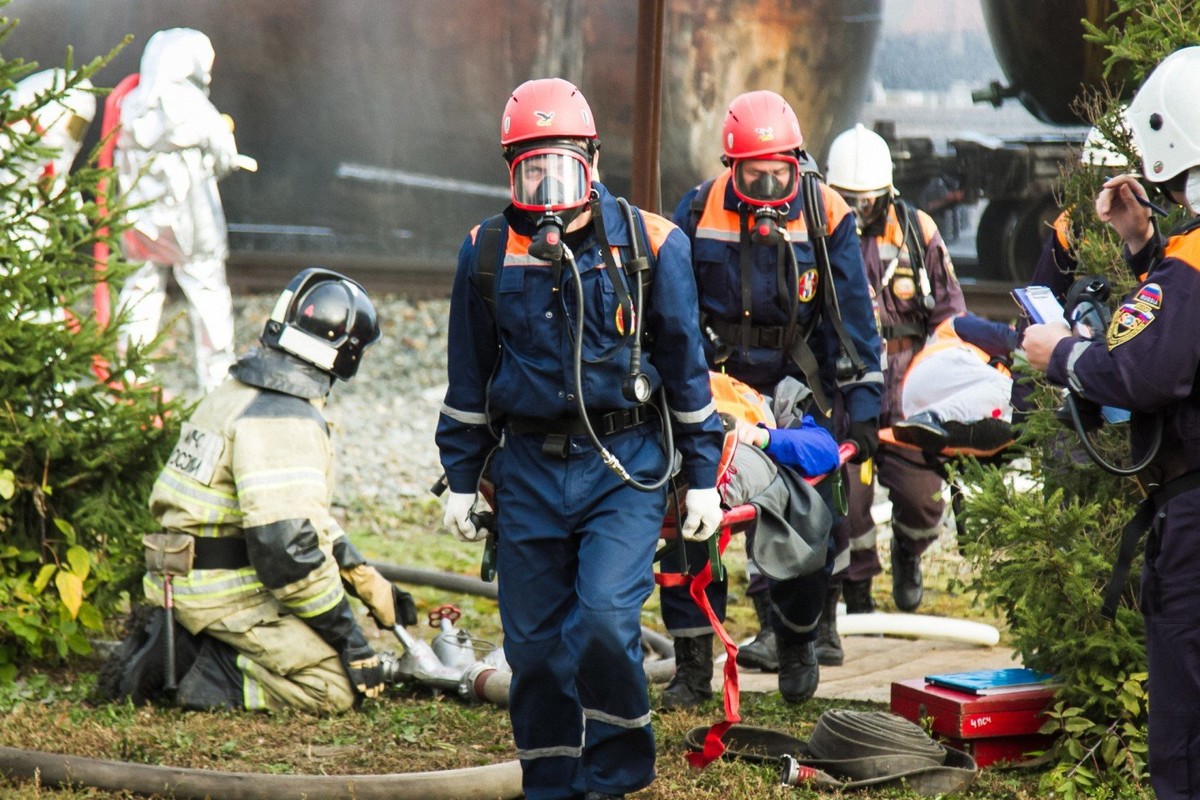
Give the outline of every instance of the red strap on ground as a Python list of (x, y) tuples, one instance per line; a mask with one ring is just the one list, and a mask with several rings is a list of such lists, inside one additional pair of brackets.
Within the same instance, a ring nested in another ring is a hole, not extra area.
[[(712, 608), (704, 589), (712, 582), (711, 563), (706, 563), (703, 569), (695, 576), (674, 573), (656, 574), (655, 579), (658, 584), (664, 586), (674, 586), (687, 585), (690, 596), (707, 617), (714, 631), (724, 645), (727, 656), (724, 668), (724, 686), (723, 699), (725, 718), (711, 727), (706, 735), (704, 749), (701, 753), (690, 752), (685, 755), (692, 767), (702, 768), (720, 757), (726, 749), (721, 739), (730, 726), (741, 721), (740, 712), (740, 694), (736, 661), (737, 647)], [(718, 549), (723, 554), (731, 537), (731, 528), (726, 524), (718, 534)]]

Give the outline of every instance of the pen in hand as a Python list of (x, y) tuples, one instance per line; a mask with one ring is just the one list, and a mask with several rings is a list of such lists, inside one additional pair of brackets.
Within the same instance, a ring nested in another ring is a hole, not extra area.
[[(1138, 204), (1148, 209), (1162, 217), (1166, 217), (1168, 214), (1167, 210), (1140, 195), (1136, 192), (1131, 190), (1131, 193)], [(1114, 176), (1108, 176), (1104, 179), (1106, 183), (1114, 179)]]

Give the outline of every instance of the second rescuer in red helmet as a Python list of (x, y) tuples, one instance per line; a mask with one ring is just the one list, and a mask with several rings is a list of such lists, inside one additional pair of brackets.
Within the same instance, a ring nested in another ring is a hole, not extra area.
[(731, 168), (734, 191), (741, 200), (752, 205), (775, 207), (791, 203), (797, 195), (803, 138), (798, 120), (790, 105), (774, 92), (762, 90), (739, 95), (729, 106), (722, 129), (723, 163)]
[[(724, 171), (688, 192), (676, 206), (674, 221), (690, 237), (708, 362), (763, 394), (781, 396), (785, 379), (811, 392), (811, 407), (802, 407), (826, 429), (856, 443), (860, 459), (870, 457), (875, 449), (882, 383), (878, 338), (853, 215), (842, 197), (810, 175), (798, 118), (784, 98), (772, 91), (750, 91), (731, 100), (721, 133)], [(820, 680), (816, 648), (823, 619), (831, 619), (836, 597), (828, 588), (829, 578), (846, 546), (840, 539), (829, 551), (826, 565), (814, 573), (780, 580), (763, 573), (752, 578), (749, 591), (763, 629), (757, 639), (737, 652), (737, 664), (779, 672), (778, 686), (785, 701), (800, 704), (813, 696)], [(684, 589), (664, 587), (661, 593), (663, 619), (675, 642), (676, 673), (663, 693), (663, 708), (692, 707), (710, 698), (713, 669), (711, 626)], [(715, 581), (705, 590), (719, 619), (724, 617), (728, 583)], [(693, 570), (708, 557), (701, 548), (689, 549), (686, 560)], [(818, 491), (832, 505), (826, 480)], [(833, 419), (835, 401), (846, 421)], [(663, 558), (664, 572), (676, 565)]]

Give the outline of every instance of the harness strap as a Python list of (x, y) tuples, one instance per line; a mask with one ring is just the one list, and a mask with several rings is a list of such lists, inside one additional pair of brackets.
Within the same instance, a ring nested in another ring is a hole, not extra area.
[(497, 214), (487, 219), (481, 226), (478, 236), (478, 257), (476, 269), (476, 286), (488, 308), (494, 313), (496, 305), (496, 278), (501, 260), (500, 251), (506, 237), (502, 235), (507, 224), (503, 214)]
[(818, 284), (818, 291), (823, 294), (825, 307), (844, 355), (849, 358), (856, 375), (861, 377), (865, 373), (866, 367), (844, 325), (834, 286), (832, 266), (827, 241), (829, 234), (819, 180), (816, 173), (811, 171), (801, 174), (805, 218), (816, 261), (822, 274)]
[(1135, 514), (1122, 530), (1118, 555), (1109, 581), (1104, 592), (1101, 616), (1110, 621), (1114, 620), (1117, 606), (1122, 592), (1128, 581), (1132, 562), (1136, 554), (1141, 538), (1151, 527), (1159, 507), (1180, 494), (1200, 488), (1200, 470), (1192, 470), (1167, 481), (1138, 504)]

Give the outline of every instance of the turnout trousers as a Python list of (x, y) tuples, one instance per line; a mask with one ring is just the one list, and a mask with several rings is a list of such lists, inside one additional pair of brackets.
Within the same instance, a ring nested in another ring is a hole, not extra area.
[[(630, 793), (649, 785), (654, 777), (655, 749), (641, 646), (640, 610), (653, 589), (653, 558), (665, 511), (665, 488), (646, 493), (625, 485), (601, 460), (585, 436), (569, 437), (564, 455), (544, 453), (545, 435), (515, 435), (509, 429), (490, 470), (496, 489), (499, 605), (505, 636), (504, 651), (512, 670), (510, 711), (515, 742), (522, 766), (524, 795), (531, 800), (580, 799), (588, 790), (617, 795)], [(653, 426), (645, 425), (603, 439), (606, 448), (642, 483), (652, 482), (665, 469), (666, 459)]]

